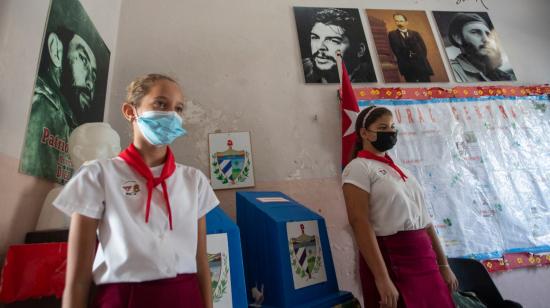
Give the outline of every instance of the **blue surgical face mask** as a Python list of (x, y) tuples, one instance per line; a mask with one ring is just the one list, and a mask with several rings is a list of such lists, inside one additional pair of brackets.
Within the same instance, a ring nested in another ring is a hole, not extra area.
[(153, 145), (159, 146), (171, 144), (176, 138), (184, 135), (188, 132), (182, 127), (183, 123), (183, 119), (175, 111), (147, 111), (137, 116), (137, 124), (142, 134), (149, 143)]

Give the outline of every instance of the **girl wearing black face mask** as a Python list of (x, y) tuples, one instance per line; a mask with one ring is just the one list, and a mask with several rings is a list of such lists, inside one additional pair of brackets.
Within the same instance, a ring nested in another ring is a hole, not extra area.
[(419, 184), (410, 172), (397, 165), (387, 153), (397, 143), (397, 134), (391, 111), (383, 107), (372, 106), (365, 109), (358, 115), (356, 123), (356, 146), (353, 159), (343, 171), (343, 189), (349, 221), (354, 233), (360, 254), (359, 262), (364, 301), (364, 307), (406, 307), (421, 308), (436, 307), (441, 308), (454, 307), (449, 290), (456, 290), (459, 284), (450, 268), (426, 208), (423, 192)]

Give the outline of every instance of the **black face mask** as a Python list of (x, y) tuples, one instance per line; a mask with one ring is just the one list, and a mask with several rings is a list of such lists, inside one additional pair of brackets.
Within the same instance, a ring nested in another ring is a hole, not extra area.
[(370, 143), (379, 151), (384, 152), (393, 148), (397, 141), (397, 132), (385, 132), (379, 131), (374, 133), (378, 134), (377, 135), (377, 137), (376, 141)]

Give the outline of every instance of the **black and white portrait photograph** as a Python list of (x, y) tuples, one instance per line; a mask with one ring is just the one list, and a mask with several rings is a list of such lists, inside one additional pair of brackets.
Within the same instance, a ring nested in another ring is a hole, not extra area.
[(110, 54), (109, 50), (80, 2), (71, 0), (52, 0), (41, 49), (40, 62), (35, 83), (31, 104), (23, 151), (21, 155), (20, 172), (44, 178), (62, 184), (66, 182), (73, 172), (68, 153), (68, 138), (73, 129), (85, 122), (103, 122)]
[(463, 83), (490, 81), (515, 81), (516, 77), (509, 60), (503, 49), (491, 20), (486, 12), (460, 12), (434, 11), (433, 14), (443, 41), (452, 72), (456, 82)]
[(340, 83), (337, 64), (337, 57), (340, 52), (352, 83), (376, 82), (377, 81), (358, 9), (302, 7), (294, 7), (294, 11), (298, 33), (301, 55), (306, 83)]

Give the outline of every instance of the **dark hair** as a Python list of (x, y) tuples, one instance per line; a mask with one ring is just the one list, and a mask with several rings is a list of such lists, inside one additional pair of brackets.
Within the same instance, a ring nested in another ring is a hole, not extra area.
[(338, 26), (343, 28), (346, 34), (350, 28), (351, 30), (353, 23), (357, 20), (346, 11), (341, 9), (327, 8), (317, 11), (313, 16), (313, 20), (312, 25), (318, 22), (328, 25), (333, 25)]
[(453, 16), (449, 23), (448, 38), (453, 45), (457, 47), (461, 47), (461, 44), (455, 40), (454, 36), (457, 35), (463, 40), (464, 39), (462, 31), (463, 27), (467, 24), (473, 22), (478, 22), (482, 23), (490, 29), (492, 29), (492, 27), (484, 18), (479, 15), (475, 13), (458, 13)]
[[(367, 128), (378, 119), (384, 115), (388, 115), (392, 116), (392, 112), (388, 109), (384, 107), (374, 106), (369, 106), (361, 111), (357, 117), (355, 125), (355, 129), (356, 139), (354, 149), (352, 155), (352, 159), (357, 157), (357, 153), (363, 149), (363, 141), (360, 134), (360, 128)], [(367, 119), (364, 118), (373, 108), (377, 108), (376, 110), (372, 111)]]
[(358, 27), (356, 23), (361, 21), (344, 9), (330, 8), (325, 8), (317, 11), (313, 14), (312, 19), (311, 26), (315, 25), (315, 23), (321, 23), (327, 25), (334, 25), (342, 28), (344, 32), (342, 35), (347, 37), (351, 45), (342, 57), (345, 58), (347, 64), (350, 64), (350, 61), (358, 61), (352, 57), (346, 57), (346, 55), (356, 55), (362, 43), (366, 44), (362, 37), (363, 33), (361, 27)]
[(404, 21), (408, 21), (407, 17), (403, 14), (401, 13), (394, 13), (393, 16), (394, 20), (396, 16), (401, 16), (406, 20)]

